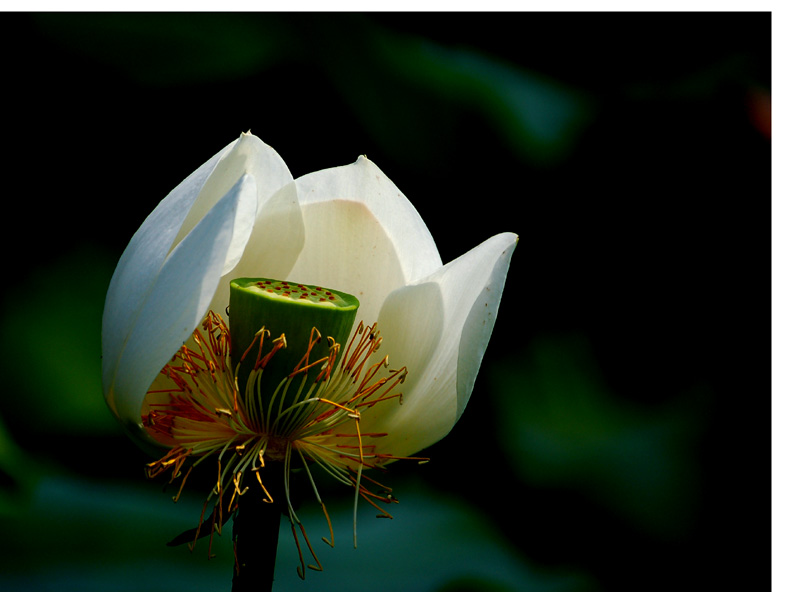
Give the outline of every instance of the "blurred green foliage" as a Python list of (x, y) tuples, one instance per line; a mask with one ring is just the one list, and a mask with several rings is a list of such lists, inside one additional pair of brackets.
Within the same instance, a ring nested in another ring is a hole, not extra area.
[[(418, 119), (441, 113), (430, 108), (432, 103), (445, 105), (455, 103), (485, 119), (504, 140), (507, 145), (525, 157), (544, 163), (554, 162), (564, 157), (573, 143), (577, 134), (590, 118), (589, 99), (573, 89), (481, 52), (464, 47), (450, 48), (427, 39), (383, 33), (373, 30), (366, 36), (361, 59), (369, 62), (357, 80), (352, 72), (339, 87), (348, 102), (364, 120), (364, 127), (375, 130), (398, 146), (414, 144), (411, 134), (423, 132)], [(434, 150), (424, 145), (420, 147), (431, 160), (437, 156)], [(432, 122), (444, 134), (442, 118)], [(345, 69), (345, 64), (335, 64), (337, 71)], [(383, 85), (392, 88), (392, 92), (384, 92)]]
[(289, 39), (279, 22), (259, 21), (242, 14), (167, 13), (158, 15), (142, 13), (115, 13), (49, 14), (45, 13), (34, 16), (44, 34), (64, 45), (99, 61), (109, 68), (120, 69), (138, 83), (166, 87), (207, 82), (211, 80), (233, 81), (260, 71), (281, 56)]
[[(455, 103), (487, 122), (517, 153), (544, 163), (559, 161), (567, 154), (581, 128), (590, 120), (590, 99), (577, 90), (493, 56), (467, 47), (451, 48), (421, 37), (393, 32), (357, 15), (337, 15), (333, 21), (321, 15), (284, 15), (269, 19), (242, 14), (86, 14), (37, 15), (37, 22), (47, 35), (80, 54), (94, 58), (138, 83), (168, 91), (175, 86), (232, 82), (286, 63), (321, 79), (310, 86), (333, 84), (348, 112), (387, 153), (404, 161), (403, 146), (416, 145), (418, 159), (437, 159), (447, 148), (451, 133), (470, 135), (468, 130), (448, 130), (460, 124), (448, 107)], [(252, 88), (252, 92), (293, 92), (279, 76), (262, 88)], [(347, 43), (340, 43), (342, 30), (347, 30)]]
[(537, 337), (523, 352), (498, 361), (491, 369), (492, 390), (495, 394), (501, 443), (522, 480), (531, 488), (564, 487), (580, 491), (635, 527), (660, 538), (678, 540), (687, 534), (696, 518), (696, 495), (700, 487), (697, 461), (693, 456), (697, 446), (706, 405), (710, 403), (710, 394), (696, 391), (682, 394), (653, 408), (615, 397), (604, 384), (588, 343), (583, 336)]
[(8, 378), (15, 396), (5, 398), (2, 411), (5, 416), (40, 435), (106, 435), (116, 433), (118, 425), (102, 404), (102, 389), (100, 377), (100, 329), (105, 292), (116, 262), (113, 256), (96, 244), (85, 243), (77, 245), (44, 261), (26, 277), (6, 289), (1, 323), (12, 339), (5, 340), (0, 347), (4, 361), (11, 368), (18, 369)]
[[(161, 591), (223, 589), (230, 585), (233, 558), (229, 524), (213, 542), (210, 561), (207, 541), (200, 541), (194, 552), (164, 545), (177, 532), (197, 521), (202, 500), (191, 493), (175, 504), (154, 485), (92, 480), (52, 474), (42, 478), (28, 506), (3, 521), (7, 531), (15, 533), (13, 541), (3, 538), (4, 571), (0, 578), (4, 590), (80, 590)], [(331, 504), (337, 547), (331, 548), (318, 540), (321, 533), (328, 534), (327, 525), (315, 503), (304, 510), (301, 516), (325, 571), (308, 573), (304, 582), (296, 575), (297, 552), (288, 526), (281, 531), (274, 589), (298, 591), (323, 588), (331, 592), (368, 589), (378, 584), (385, 592), (479, 590), (504, 592), (538, 590), (553, 592), (581, 592), (589, 589), (589, 582), (576, 575), (536, 569), (507, 544), (492, 525), (472, 509), (427, 487), (409, 485), (392, 521), (374, 519), (363, 507), (359, 522), (359, 549), (352, 548), (352, 507), (345, 502)]]
[(17, 512), (27, 502), (35, 485), (36, 473), (30, 466), (31, 461), (19, 447), (8, 432), (5, 425), (0, 417), (0, 520)]

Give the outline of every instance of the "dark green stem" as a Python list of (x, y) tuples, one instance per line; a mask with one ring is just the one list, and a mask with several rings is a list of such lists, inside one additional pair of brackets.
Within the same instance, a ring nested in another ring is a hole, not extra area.
[(249, 488), (244, 495), (240, 496), (233, 523), (233, 538), (236, 557), (232, 582), (232, 592), (271, 592), (273, 583), (281, 517), (285, 503), (282, 488), (274, 485), (282, 482), (281, 470), (282, 463), (272, 462), (260, 470), (262, 482), (267, 486), (275, 502), (267, 504), (264, 500), (266, 496), (254, 473), (249, 473), (243, 485)]

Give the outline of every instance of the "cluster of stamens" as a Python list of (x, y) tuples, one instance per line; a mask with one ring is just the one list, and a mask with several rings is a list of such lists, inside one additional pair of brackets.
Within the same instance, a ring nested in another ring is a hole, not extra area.
[[(246, 376), (240, 376), (241, 363), (237, 359), (235, 370), (230, 359), (231, 341), (229, 329), (221, 317), (211, 311), (193, 334), (193, 346), (184, 345), (161, 371), (169, 383), (168, 388), (149, 391), (142, 423), (158, 441), (172, 443), (172, 449), (162, 458), (146, 466), (149, 478), (169, 472), (170, 483), (183, 476), (173, 501), (177, 501), (192, 469), (207, 458), (217, 458), (217, 479), (204, 504), (200, 522), (189, 547), (193, 549), (205, 525), (212, 527), (207, 534), (219, 533), (225, 520), (237, 509), (238, 499), (252, 488), (242, 486), (248, 470), (253, 475), (260, 491), (249, 492), (272, 504), (274, 500), (260, 474), (269, 462), (283, 462), (283, 485), (290, 524), (300, 558), (299, 575), (304, 578), (306, 567), (298, 534), (298, 528), (315, 561), (307, 567), (321, 571), (321, 566), (289, 497), (289, 473), (294, 464), (304, 469), (329, 527), (330, 537), (322, 540), (333, 547), (333, 531), (330, 519), (312, 476), (310, 465), (317, 464), (336, 480), (355, 489), (354, 541), (356, 545), (356, 514), (359, 497), (378, 509), (381, 517), (392, 517), (375, 502), (396, 503), (390, 489), (363, 475), (363, 469), (376, 467), (397, 457), (379, 451), (372, 441), (387, 434), (361, 432), (360, 423), (362, 413), (391, 400), (402, 404), (402, 395), (393, 390), (406, 379), (407, 369), (389, 370), (387, 356), (376, 362), (372, 359), (382, 340), (376, 326), (359, 325), (345, 350), (329, 337), (327, 356), (312, 361), (312, 350), (323, 338), (317, 329), (311, 330), (306, 353), (271, 393), (262, 393), (262, 374), (269, 371), (269, 362), (288, 345), (283, 335), (272, 340), (268, 329), (258, 331), (243, 358), (256, 348), (256, 364)], [(362, 484), (366, 479), (382, 491), (377, 494)], [(213, 508), (210, 519), (204, 520), (209, 503)]]

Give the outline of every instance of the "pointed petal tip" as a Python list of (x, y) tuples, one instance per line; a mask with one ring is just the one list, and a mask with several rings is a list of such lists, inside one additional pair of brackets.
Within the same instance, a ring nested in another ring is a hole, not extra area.
[(495, 236), (501, 238), (509, 244), (513, 244), (514, 247), (519, 241), (519, 237), (516, 233), (510, 232), (504, 232)]
[(241, 132), (239, 138), (237, 139), (237, 143), (254, 142), (259, 144), (266, 145), (257, 135), (252, 134), (250, 130), (245, 132)]
[(519, 237), (516, 233), (510, 232), (503, 232), (488, 239), (476, 248), (485, 249), (495, 252), (497, 260), (506, 259), (505, 266), (507, 270), (511, 256), (514, 252), (519, 242)]
[(360, 155), (352, 165), (361, 166), (367, 166), (378, 167), (364, 154)]
[(250, 130), (245, 132), (241, 132), (238, 138), (233, 142), (234, 146), (243, 147), (249, 147), (249, 149), (254, 151), (254, 154), (261, 154), (263, 159), (267, 154), (269, 158), (273, 158), (277, 157), (284, 166), (285, 166), (281, 157), (273, 147), (265, 142), (257, 135)]

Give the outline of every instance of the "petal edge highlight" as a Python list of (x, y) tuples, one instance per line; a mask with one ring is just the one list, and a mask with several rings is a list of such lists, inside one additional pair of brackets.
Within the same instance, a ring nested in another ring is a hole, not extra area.
[[(108, 357), (104, 343), (103, 381), (107, 402), (116, 415), (127, 425), (141, 422), (140, 413), (143, 396), (156, 375), (193, 331), (206, 311), (220, 278), (233, 234), (236, 215), (240, 204), (255, 192), (255, 181), (248, 175), (244, 175), (229, 192), (212, 207), (206, 215), (168, 255), (150, 290), (145, 297), (131, 328), (123, 333), (119, 351)], [(107, 329), (113, 332), (119, 330), (111, 324)]]

